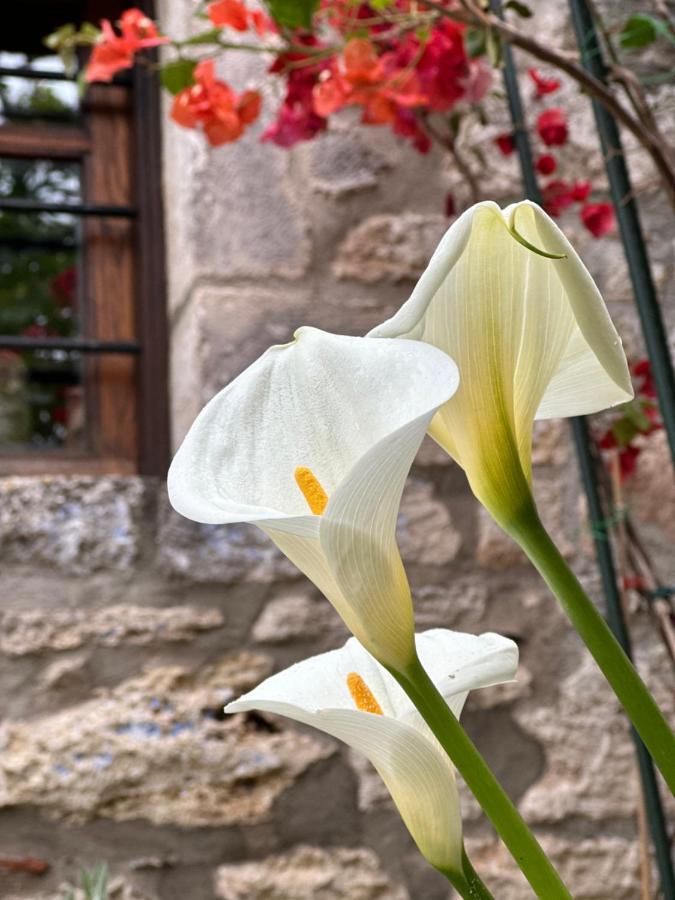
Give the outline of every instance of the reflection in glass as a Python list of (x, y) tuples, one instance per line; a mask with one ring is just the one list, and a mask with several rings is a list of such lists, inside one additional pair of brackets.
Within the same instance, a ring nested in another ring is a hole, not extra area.
[[(77, 82), (71, 81), (4, 75), (0, 77), (0, 125), (9, 122), (30, 120), (33, 124), (41, 121), (66, 123), (77, 121), (80, 109), (80, 99)], [(0, 68), (29, 69), (35, 72), (42, 72), (64, 74), (63, 64), (58, 56), (52, 55), (36, 58), (30, 58), (24, 54), (0, 52)]]
[[(70, 338), (80, 334), (81, 308), (81, 220), (69, 214), (29, 213), (0, 210), (0, 336), (22, 336), (35, 339)], [(15, 452), (27, 449), (81, 448), (84, 437), (83, 361), (80, 353), (62, 350), (36, 349), (20, 353), (0, 348), (0, 451)], [(80, 164), (47, 160), (0, 159), (0, 197), (46, 203), (77, 203), (81, 196)]]

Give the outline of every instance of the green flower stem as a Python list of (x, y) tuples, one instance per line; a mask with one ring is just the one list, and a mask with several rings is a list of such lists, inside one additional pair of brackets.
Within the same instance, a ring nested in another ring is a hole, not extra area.
[[(534, 836), (433, 683), (417, 657), (401, 672), (390, 670), (422, 716), (473, 793), (537, 895), (546, 900), (571, 900), (571, 896)], [(470, 876), (465, 875), (468, 886), (471, 886)], [(478, 898), (490, 895), (476, 894)], [(478, 890), (476, 881), (473, 889)]]
[(464, 847), (462, 847), (462, 863), (463, 871), (458, 873), (454, 871), (443, 869), (438, 869), (450, 882), (464, 900), (495, 900), (492, 894), (484, 883), (475, 871), (466, 853)]
[(557, 598), (572, 624), (581, 637), (608, 681), (664, 777), (671, 791), (675, 792), (675, 737), (659, 708), (631, 662), (617, 641), (603, 618), (585, 592), (550, 538), (533, 507), (507, 530), (523, 549)]

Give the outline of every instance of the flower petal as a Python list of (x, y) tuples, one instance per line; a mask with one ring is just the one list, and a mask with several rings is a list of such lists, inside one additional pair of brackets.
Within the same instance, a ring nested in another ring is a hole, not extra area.
[[(412, 636), (415, 630), (411, 593), (396, 542), (395, 529), (401, 496), (408, 472), (433, 415), (433, 410), (418, 417), (376, 444), (357, 461), (332, 498), (320, 525), (320, 541), (330, 570), (342, 596), (349, 599), (353, 612), (342, 616), (350, 629), (377, 659), (399, 667), (413, 656)], [(358, 616), (358, 628), (351, 622), (355, 612)]]
[[(532, 423), (536, 416), (581, 414), (627, 400), (631, 395), (630, 380), (620, 341), (590, 275), (556, 226), (534, 203), (519, 203), (502, 212), (496, 204), (487, 201), (471, 208), (452, 226), (440, 244), (409, 300), (393, 318), (369, 332), (372, 337), (413, 337), (441, 348), (456, 360), (463, 378), (459, 389), (434, 419), (430, 432), (465, 468), (477, 495), (504, 490), (517, 479), (517, 462), (504, 448), (514, 443), (521, 470), (529, 477)], [(514, 225), (525, 240), (549, 254), (567, 253), (564, 259), (548, 259), (520, 245), (510, 232)]]
[(347, 676), (354, 671), (364, 679), (387, 716), (395, 716), (409, 709), (410, 701), (395, 680), (353, 636), (340, 648), (307, 658), (269, 677), (239, 699), (229, 704), (226, 710), (234, 712), (246, 708), (263, 708), (256, 704), (269, 701), (283, 701), (312, 715), (324, 709), (343, 709), (355, 711), (354, 701), (347, 686)]
[[(295, 342), (269, 350), (203, 409), (176, 455), (169, 474), (169, 494), (175, 509), (201, 522), (255, 521), (331, 601), (351, 631), (381, 660), (400, 669), (412, 658), (414, 626), (410, 592), (395, 541), (396, 516), (405, 479), (434, 412), (457, 389), (458, 375), (454, 362), (435, 347), (412, 341), (389, 341), (330, 335), (309, 327), (297, 331)], [(297, 467), (308, 467), (329, 498), (323, 517), (307, 514), (307, 503), (294, 479)]]
[(413, 419), (445, 402), (457, 386), (456, 366), (445, 355), (431, 348), (421, 352), (418, 343), (378, 342), (363, 338), (334, 335), (311, 328), (300, 328), (291, 344), (272, 347), (206, 405), (195, 421), (172, 463), (168, 480), (170, 500), (176, 509), (188, 517), (206, 523), (257, 522), (281, 519), (296, 520), (299, 533), (309, 529), (307, 505), (293, 478), (297, 466), (309, 466), (330, 497), (353, 464), (375, 444)]
[(417, 635), (416, 644), (420, 661), (458, 719), (470, 690), (477, 689), (514, 680), (517, 671), (519, 654), (518, 646), (510, 639), (491, 632), (475, 635), (441, 629), (432, 629)]
[(537, 418), (590, 414), (631, 399), (634, 393), (621, 340), (615, 329), (598, 288), (576, 252), (557, 225), (535, 204), (527, 202), (518, 205), (526, 214), (518, 213), (518, 227), (541, 245), (565, 253), (566, 259), (552, 261), (561, 285), (570, 303), (576, 326), (557, 369), (548, 385), (537, 412)]

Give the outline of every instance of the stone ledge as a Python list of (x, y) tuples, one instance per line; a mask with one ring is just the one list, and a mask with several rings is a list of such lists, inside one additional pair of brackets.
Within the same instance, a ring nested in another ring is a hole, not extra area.
[(140, 542), (140, 519), (147, 484), (139, 477), (59, 477), (14, 477), (0, 479), (0, 550), (5, 564), (17, 563), (51, 567), (74, 575), (86, 575), (105, 569), (129, 571), (137, 559)]
[(153, 668), (81, 704), (28, 722), (8, 722), (3, 726), (0, 768), (0, 807), (26, 804), (41, 808), (52, 817), (79, 824), (101, 817), (121, 821), (144, 819), (156, 825), (199, 827), (260, 823), (270, 816), (274, 802), (310, 765), (333, 754), (332, 746), (279, 724), (260, 728), (247, 716), (222, 716), (223, 703), (254, 685), (271, 670), (269, 658), (245, 652), (194, 672), (176, 666)]
[(0, 652), (14, 657), (49, 650), (63, 651), (78, 648), (86, 644), (109, 647), (127, 644), (142, 645), (158, 642), (189, 640), (202, 631), (222, 627), (225, 618), (218, 609), (200, 609), (189, 606), (177, 606), (162, 608), (119, 604), (100, 609), (37, 609), (0, 613)]
[(219, 900), (409, 900), (409, 894), (404, 887), (395, 885), (383, 871), (377, 857), (371, 850), (347, 848), (322, 849), (318, 847), (300, 846), (286, 854), (257, 861), (223, 866), (219, 867), (215, 880), (215, 892)]

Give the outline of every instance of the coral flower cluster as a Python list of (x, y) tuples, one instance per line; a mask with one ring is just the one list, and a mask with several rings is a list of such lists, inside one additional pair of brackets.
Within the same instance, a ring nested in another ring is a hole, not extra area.
[(210, 144), (216, 146), (237, 140), (251, 123), (256, 120), (260, 112), (261, 100), (260, 94), (255, 91), (246, 91), (238, 95), (224, 82), (216, 78), (213, 60), (207, 60), (197, 65), (194, 72), (194, 85), (183, 89), (175, 96), (171, 112), (172, 119), (186, 128), (196, 128), (201, 126)]
[[(486, 48), (475, 46), (475, 34), (459, 21), (436, 16), (415, 0), (390, 0), (367, 3), (356, 0), (317, 0), (303, 25), (297, 17), (302, 5), (285, 5), (279, 20), (241, 0), (213, 0), (202, 15), (213, 28), (175, 44), (180, 55), (163, 67), (163, 83), (174, 95), (170, 116), (181, 127), (201, 130), (212, 147), (238, 140), (260, 115), (263, 95), (256, 89), (239, 92), (216, 75), (212, 50), (197, 61), (183, 53), (185, 45), (204, 48), (215, 44), (217, 53), (225, 47), (268, 51), (274, 56), (266, 72), (283, 85), (283, 94), (274, 117), (262, 131), (260, 139), (287, 148), (311, 139), (327, 129), (331, 117), (348, 108), (356, 108), (364, 125), (386, 126), (421, 153), (427, 153), (435, 140), (456, 156), (455, 140), (465, 115), (485, 116), (481, 104), (492, 85), (492, 70), (485, 60)], [(576, 204), (581, 223), (597, 239), (615, 230), (614, 208), (611, 203), (591, 197), (591, 182), (567, 179), (559, 174), (572, 127), (561, 105), (545, 105), (561, 88), (563, 82), (532, 67), (528, 71), (535, 108), (539, 105), (532, 131), (541, 148), (533, 166), (540, 177), (544, 209), (555, 218)], [(138, 8), (123, 12), (117, 33), (109, 21), (104, 20), (85, 75), (88, 81), (110, 81), (116, 73), (133, 65), (138, 51), (170, 42)], [(515, 151), (514, 135), (506, 132), (494, 138), (500, 153), (507, 157)], [(446, 213), (455, 216), (454, 197), (447, 195)], [(417, 16), (428, 16), (423, 27), (411, 27)], [(277, 17), (280, 11), (271, 3), (269, 9)], [(290, 15), (294, 25), (283, 18)]]
[(169, 42), (169, 38), (161, 36), (154, 22), (137, 8), (130, 8), (122, 14), (119, 23), (121, 33), (117, 34), (109, 20), (102, 20), (101, 25), (101, 36), (99, 41), (94, 47), (86, 72), (86, 81), (91, 82), (109, 82), (118, 72), (131, 67), (134, 63), (136, 53), (140, 50), (154, 47)]

